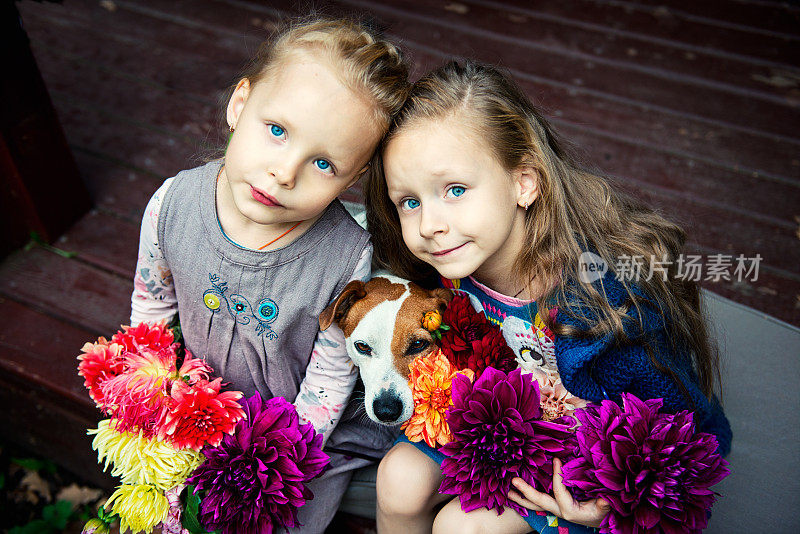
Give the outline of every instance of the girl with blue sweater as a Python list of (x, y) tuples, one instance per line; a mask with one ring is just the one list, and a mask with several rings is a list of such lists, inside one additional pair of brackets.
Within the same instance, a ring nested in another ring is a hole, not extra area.
[[(719, 358), (709, 342), (697, 284), (681, 276), (678, 267), (685, 240), (685, 232), (641, 204), (612, 190), (605, 180), (579, 168), (565, 152), (548, 123), (513, 82), (495, 68), (468, 62), (447, 64), (420, 79), (390, 128), (365, 189), (369, 228), (373, 236), (377, 264), (418, 282), (438, 273), (444, 286), (470, 296), (474, 306), (499, 326), (521, 364), (557, 374), (570, 394), (588, 401), (618, 400), (625, 391), (642, 399), (662, 398), (667, 411), (693, 410), (698, 430), (716, 435), (723, 455), (730, 451), (731, 429), (714, 392), (719, 384)], [(548, 532), (592, 532), (610, 508), (604, 500), (575, 502), (561, 481), (560, 464), (555, 463), (553, 495), (543, 494), (516, 478), (510, 498), (532, 511), (525, 519), (509, 508), (501, 515), (486, 509), (463, 512), (456, 498), (438, 493), (443, 455), (423, 444), (400, 439), (380, 464), (378, 475), (378, 528), (380, 532)]]

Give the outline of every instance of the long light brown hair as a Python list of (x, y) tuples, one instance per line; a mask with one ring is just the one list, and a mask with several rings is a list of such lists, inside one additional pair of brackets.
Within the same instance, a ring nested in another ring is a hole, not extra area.
[[(528, 165), (538, 172), (539, 195), (524, 217), (527, 243), (516, 260), (513, 273), (521, 279), (556, 280), (556, 284), (538, 299), (542, 319), (557, 334), (576, 337), (594, 337), (612, 333), (617, 343), (631, 343), (625, 331), (631, 332), (633, 309), (637, 309), (641, 329), (641, 306), (646, 304), (658, 313), (674, 350), (690, 352), (701, 389), (709, 397), (719, 383), (719, 358), (708, 337), (699, 288), (694, 281), (678, 277), (676, 260), (683, 250), (686, 236), (683, 230), (638, 201), (613, 189), (605, 178), (581, 169), (565, 149), (550, 125), (509, 76), (492, 67), (469, 61), (451, 62), (427, 74), (414, 84), (408, 99), (393, 122), (383, 145), (406, 126), (456, 115), (475, 127), (507, 172)], [(368, 226), (373, 236), (375, 264), (413, 280), (427, 279), (432, 273), (431, 267), (412, 255), (404, 243), (397, 211), (389, 197), (378, 151), (365, 186)], [(624, 276), (620, 281), (628, 295), (620, 308), (610, 305), (602, 280), (593, 284), (581, 278), (579, 258), (586, 250), (595, 253), (613, 270), (618, 258), (641, 258), (641, 274), (648, 275), (652, 257), (668, 268), (666, 279), (657, 273), (648, 280), (640, 276), (635, 287)], [(555, 307), (579, 318), (588, 327), (580, 330), (564, 324), (554, 324), (547, 309)], [(645, 343), (653, 365), (671, 378), (689, 399), (688, 392), (668, 363), (657, 359), (651, 346)]]

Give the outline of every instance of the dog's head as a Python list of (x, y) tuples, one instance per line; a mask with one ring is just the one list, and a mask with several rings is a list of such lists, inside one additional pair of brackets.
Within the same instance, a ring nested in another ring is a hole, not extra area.
[(412, 416), (414, 405), (411, 391), (408, 385), (409, 365), (415, 357), (428, 354), (436, 348), (432, 334), (422, 327), (422, 319), (426, 312), (444, 310), (452, 295), (447, 289), (426, 290), (411, 282), (389, 275), (379, 275), (367, 282), (351, 281), (333, 303), (324, 310), (319, 319), (321, 329), (327, 329), (334, 321), (344, 332), (347, 350), (353, 361), (359, 368), (365, 389), (365, 408), (369, 417), (380, 424), (394, 425), (405, 421)]

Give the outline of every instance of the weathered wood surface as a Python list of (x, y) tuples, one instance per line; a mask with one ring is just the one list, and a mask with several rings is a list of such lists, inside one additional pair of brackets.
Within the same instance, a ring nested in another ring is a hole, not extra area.
[[(565, 138), (573, 142), (587, 164), (609, 175), (622, 187), (687, 226), (690, 253), (763, 256), (758, 281), (704, 282), (705, 288), (800, 326), (800, 135), (800, 8), (791, 4), (746, 0), (722, 3), (671, 0), (441, 1), (428, 2), (344, 0), (318, 4), (328, 13), (349, 12), (371, 17), (403, 45), (415, 63), (415, 76), (453, 56), (472, 57), (506, 66)], [(297, 12), (297, 3), (281, 0), (265, 3), (250, 1), (65, 0), (62, 5), (24, 1), (18, 4), (40, 69), (96, 207), (54, 245), (79, 254), (71, 260), (39, 248), (14, 253), (0, 264), (0, 295), (4, 324), (0, 340), (0, 363), (9, 375), (3, 401), (16, 410), (41, 398), (60, 405), (57, 418), (70, 424), (57, 448), (80, 447), (77, 456), (64, 455), (67, 466), (89, 471), (85, 438), (74, 430), (92, 421), (92, 407), (74, 372), (76, 355), (84, 340), (111, 333), (127, 318), (141, 214), (150, 195), (166, 177), (200, 162), (222, 144), (221, 103), (240, 66), (281, 18)], [(25, 408), (44, 428), (56, 412)], [(14, 415), (11, 428), (24, 434), (26, 422)], [(30, 380), (34, 385), (26, 391), (22, 380)], [(346, 195), (357, 199), (357, 188)]]

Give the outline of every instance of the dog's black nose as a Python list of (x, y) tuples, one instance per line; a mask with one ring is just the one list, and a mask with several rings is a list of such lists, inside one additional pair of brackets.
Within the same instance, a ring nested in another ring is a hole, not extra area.
[(401, 401), (392, 392), (383, 391), (373, 400), (373, 411), (375, 415), (380, 421), (387, 422), (395, 422), (400, 415), (403, 407)]

